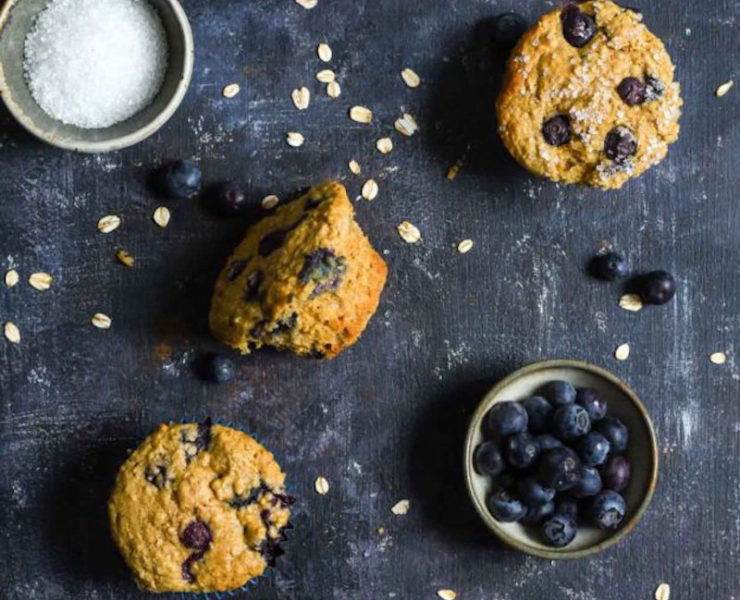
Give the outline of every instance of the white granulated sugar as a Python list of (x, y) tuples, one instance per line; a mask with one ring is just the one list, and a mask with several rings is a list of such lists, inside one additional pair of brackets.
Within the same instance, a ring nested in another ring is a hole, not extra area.
[(151, 103), (162, 85), (166, 69), (168, 49), (165, 32), (156, 10), (144, 0), (52, 0), (40, 14), (26, 38), (24, 68), (32, 95), (46, 113), (65, 123), (88, 129), (106, 127), (127, 119)]

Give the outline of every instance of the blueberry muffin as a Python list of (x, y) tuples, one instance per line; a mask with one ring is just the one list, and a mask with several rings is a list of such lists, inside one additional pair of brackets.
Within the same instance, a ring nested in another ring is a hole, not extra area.
[(387, 277), (387, 267), (354, 220), (354, 211), (343, 186), (338, 183), (326, 183), (310, 189), (305, 195), (281, 207), (252, 227), (226, 264), (216, 283), (210, 311), (210, 327), (215, 336), (224, 343), (244, 353), (264, 345), (290, 350), (299, 355), (331, 358), (356, 341), (376, 309)]
[(643, 25), (640, 13), (605, 0), (568, 5), (545, 15), (523, 36), (512, 53), (502, 91), (497, 101), (499, 131), (505, 145), (517, 161), (534, 173), (558, 182), (587, 184), (605, 189), (618, 188), (664, 158), (669, 144), (677, 139), (681, 104), (679, 84), (673, 80), (674, 68), (662, 42)]
[(281, 552), (280, 543), (284, 538), (283, 531), (289, 524), (291, 498), (285, 493), (283, 473), (271, 454), (246, 433), (208, 422), (161, 426), (131, 454), (119, 471), (109, 503), (109, 517), (112, 536), (142, 589), (156, 592), (177, 591), (197, 592), (222, 591), (238, 588), (262, 574)]

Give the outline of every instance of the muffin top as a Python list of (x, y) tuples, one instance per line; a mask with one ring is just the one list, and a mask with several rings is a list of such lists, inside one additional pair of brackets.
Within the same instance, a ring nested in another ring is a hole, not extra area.
[(331, 358), (356, 341), (376, 309), (387, 277), (387, 265), (374, 249), (354, 218), (354, 210), (343, 185), (333, 182), (315, 186), (299, 198), (278, 208), (253, 226), (228, 260), (215, 285), (210, 314), (211, 331), (221, 341), (244, 352), (266, 345), (289, 350), (299, 355)]
[(674, 68), (662, 42), (641, 22), (642, 14), (605, 0), (566, 5), (545, 15), (522, 37), (511, 55), (503, 88), (497, 102), (499, 132), (506, 147), (519, 162), (534, 173), (565, 183), (582, 183), (607, 189), (619, 187), (664, 158), (669, 144), (678, 138), (681, 101), (678, 83), (673, 80)]
[(288, 525), (292, 500), (285, 492), (283, 473), (271, 454), (245, 432), (206, 422), (175, 425), (162, 425), (133, 452), (119, 470), (109, 504), (109, 518), (113, 537), (141, 588), (152, 591), (225, 591), (243, 586), (251, 579), (261, 575), (281, 552), (282, 529)]

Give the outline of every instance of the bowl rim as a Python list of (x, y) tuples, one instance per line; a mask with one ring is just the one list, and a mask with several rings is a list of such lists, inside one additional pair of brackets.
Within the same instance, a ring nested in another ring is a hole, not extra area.
[[(574, 359), (550, 359), (530, 363), (508, 374), (487, 391), (473, 413), (469, 424), (465, 443), (463, 461), (467, 491), (479, 515), (491, 531), (505, 544), (522, 552), (545, 559), (576, 559), (596, 554), (613, 546), (624, 539), (635, 527), (641, 519), (652, 500), (657, 483), (659, 464), (659, 453), (656, 434), (651, 420), (647, 411), (637, 395), (623, 380), (605, 369), (591, 363)], [(597, 544), (579, 550), (557, 549), (541, 549), (520, 541), (500, 527), (478, 496), (473, 486), (473, 445), (476, 430), (489, 407), (490, 399), (511, 383), (533, 373), (548, 368), (572, 368), (584, 370), (599, 376), (618, 387), (632, 403), (640, 415), (649, 433), (652, 464), (649, 482), (640, 503), (632, 517), (613, 534)]]
[[(135, 145), (157, 132), (173, 115), (183, 100), (191, 82), (194, 63), (194, 41), (190, 24), (185, 12), (178, 0), (162, 0), (171, 8), (183, 40), (183, 64), (179, 80), (174, 92), (162, 109), (148, 122), (132, 132), (104, 141), (71, 140), (67, 138), (48, 135), (37, 127), (16, 102), (4, 91), (8, 89), (4, 72), (0, 61), (0, 96), (8, 110), (19, 124), (33, 136), (55, 147), (82, 153), (101, 153), (115, 151)], [(6, 0), (0, 11), (0, 36), (2, 35), (4, 27), (10, 19), (13, 8), (25, 0)]]

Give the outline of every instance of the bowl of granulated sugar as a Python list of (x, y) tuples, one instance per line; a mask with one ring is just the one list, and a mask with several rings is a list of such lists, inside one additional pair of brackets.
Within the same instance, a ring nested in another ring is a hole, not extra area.
[(156, 132), (175, 112), (185, 95), (192, 75), (194, 51), (192, 34), (186, 15), (177, 0), (7, 0), (0, 13), (0, 93), (8, 109), (24, 128), (39, 138), (55, 146), (76, 151), (94, 153), (112, 151), (136, 144)]

